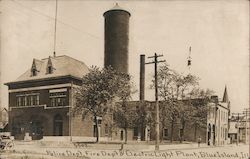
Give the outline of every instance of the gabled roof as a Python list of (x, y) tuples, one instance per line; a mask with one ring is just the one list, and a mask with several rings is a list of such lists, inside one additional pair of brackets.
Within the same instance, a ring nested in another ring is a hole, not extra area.
[[(35, 80), (59, 77), (64, 76), (70, 76), (78, 78), (82, 78), (83, 76), (89, 72), (89, 68), (82, 62), (80, 61), (65, 55), (61, 55), (63, 56), (58, 56), (46, 58), (41, 60), (34, 59), (31, 67), (24, 73), (20, 76), (14, 81), (10, 82), (11, 83), (27, 81), (31, 80)], [(47, 72), (48, 62), (52, 64), (53, 66), (53, 73), (49, 74)], [(34, 76), (32, 76), (31, 70), (34, 63), (36, 66), (37, 74)]]

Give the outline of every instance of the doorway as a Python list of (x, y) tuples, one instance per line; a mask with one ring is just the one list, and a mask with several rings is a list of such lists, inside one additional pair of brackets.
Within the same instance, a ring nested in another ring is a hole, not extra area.
[(54, 118), (54, 136), (62, 136), (63, 134), (63, 120), (61, 116), (62, 115), (57, 114)]
[(211, 140), (211, 125), (209, 123), (208, 128), (208, 143), (206, 144), (210, 145), (211, 143), (210, 144)]
[(122, 129), (120, 135), (120, 140), (123, 141), (124, 137), (124, 131)]

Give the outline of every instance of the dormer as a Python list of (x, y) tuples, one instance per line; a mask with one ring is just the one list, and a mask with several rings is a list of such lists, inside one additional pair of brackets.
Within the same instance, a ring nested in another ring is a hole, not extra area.
[(38, 71), (37, 68), (36, 63), (34, 58), (33, 61), (31, 69), (31, 76), (36, 76)]
[(51, 59), (51, 57), (49, 57), (46, 69), (46, 73), (48, 74), (52, 74), (54, 69), (53, 66)]

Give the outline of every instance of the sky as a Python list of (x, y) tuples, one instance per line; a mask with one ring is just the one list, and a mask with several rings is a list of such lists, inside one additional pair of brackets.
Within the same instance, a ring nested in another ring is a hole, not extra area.
[[(189, 53), (189, 47), (192, 46), (192, 64), (190, 72), (200, 78), (200, 87), (205, 89), (208, 88), (214, 90), (217, 95), (222, 99), (225, 86), (227, 86), (232, 112), (240, 112), (245, 108), (249, 107), (249, 1), (245, 0), (226, 0), (214, 1), (210, 0), (200, 1), (196, 0), (184, 1), (179, 0), (167, 1), (121, 1), (103, 0), (95, 1), (75, 0), (71, 1), (63, 0), (58, 0), (58, 11), (56, 54), (59, 55), (67, 55), (82, 61), (88, 66), (96, 65), (103, 68), (104, 60), (104, 20), (103, 13), (114, 6), (117, 1), (119, 6), (127, 10), (131, 13), (129, 28), (129, 72), (133, 77), (136, 89), (139, 90), (139, 64), (140, 54), (145, 54), (147, 58), (155, 53), (159, 54), (163, 54), (162, 60), (166, 60), (170, 67), (184, 74), (187, 70), (187, 60)], [(38, 1), (26, 0), (2, 0), (0, 5), (1, 43), (0, 65), (1, 75), (1, 104), (4, 108), (8, 106), (8, 95), (7, 86), (2, 84), (14, 80), (31, 67), (33, 58), (40, 59), (53, 55), (53, 51), (55, 6), (55, 1), (51, 0)], [(146, 100), (154, 100), (154, 92), (148, 87), (151, 83), (153, 72), (153, 65), (146, 65)], [(134, 94), (134, 100), (138, 100), (138, 94)], [(151, 60), (146, 58), (147, 62)]]

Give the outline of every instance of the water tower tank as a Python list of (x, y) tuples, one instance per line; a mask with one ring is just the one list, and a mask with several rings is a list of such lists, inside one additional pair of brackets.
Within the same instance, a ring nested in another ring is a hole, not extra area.
[(128, 54), (129, 34), (129, 23), (130, 13), (127, 11), (121, 8), (120, 8), (117, 3), (113, 8), (105, 12), (103, 15), (105, 19), (105, 46), (104, 65), (105, 67), (110, 66), (117, 70), (121, 72), (128, 73)]

